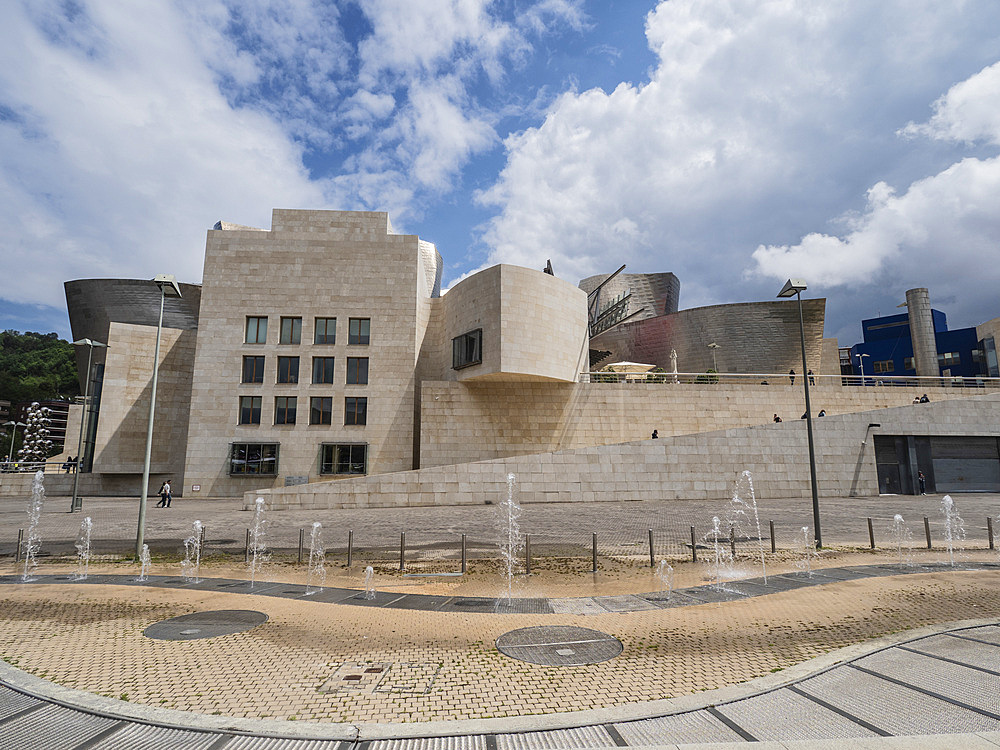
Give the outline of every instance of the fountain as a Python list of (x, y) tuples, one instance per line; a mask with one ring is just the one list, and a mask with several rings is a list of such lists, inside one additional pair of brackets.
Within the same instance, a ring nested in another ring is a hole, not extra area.
[(814, 541), (811, 537), (810, 532), (810, 527), (806, 526), (801, 528), (802, 535), (803, 553), (803, 557), (799, 565), (800, 568), (806, 571), (808, 577), (813, 577), (812, 564), (812, 559), (818, 556)]
[(893, 519), (893, 523), (890, 529), (890, 536), (896, 547), (899, 568), (912, 566), (912, 534), (901, 515), (897, 513)]
[(202, 550), (202, 532), (203, 526), (199, 519), (193, 522), (192, 534), (184, 540), (185, 553), (185, 557), (181, 564), (182, 568), (182, 578), (189, 583), (200, 583), (199, 573)]
[(248, 549), (248, 557), (247, 564), (251, 582), (251, 588), (254, 587), (257, 575), (261, 570), (269, 557), (265, 542), (265, 530), (267, 522), (265, 516), (266, 507), (264, 498), (259, 496), (256, 500), (254, 515), (250, 531), (250, 543)]
[(139, 578), (135, 579), (139, 582), (144, 582), (148, 580), (151, 558), (148, 545), (147, 544), (143, 544), (141, 553), (139, 558), (141, 566)]
[(31, 496), (28, 507), (28, 524), (27, 535), (24, 542), (24, 568), (21, 578), (22, 582), (31, 582), (31, 576), (37, 566), (37, 557), (40, 547), (40, 541), (39, 526), (42, 508), (45, 498), (44, 481), (44, 473), (40, 469), (34, 476), (32, 484)]
[(949, 564), (954, 567), (956, 554), (955, 549), (957, 545), (960, 555), (964, 548), (965, 536), (964, 522), (958, 512), (950, 495), (945, 495), (942, 500), (942, 512), (945, 518), (945, 537), (949, 560)]
[(501, 573), (504, 579), (505, 591), (497, 600), (497, 607), (501, 606), (502, 600), (509, 606), (513, 598), (513, 583), (519, 560), (524, 550), (524, 541), (519, 524), (521, 510), (516, 491), (516, 477), (512, 472), (506, 476), (507, 488), (506, 497), (498, 506), (495, 520), (498, 533), (498, 542), (501, 561)]
[(91, 543), (92, 521), (90, 517), (85, 517), (81, 523), (78, 538), (75, 544), (78, 560), (77, 573), (74, 575), (73, 580), (86, 580), (88, 576), (91, 553)]
[(755, 530), (762, 575), (765, 586), (767, 582), (767, 577), (765, 559), (765, 550), (751, 472), (745, 469), (737, 479), (727, 516), (727, 520), (738, 536), (747, 537), (754, 536), (751, 532)]
[(674, 569), (665, 560), (661, 560), (656, 570), (656, 575), (661, 583), (661, 590), (666, 592), (668, 601), (671, 598), (674, 586)]
[(729, 542), (728, 535), (723, 536), (719, 516), (714, 516), (712, 520), (713, 524), (712, 530), (704, 536), (703, 540), (710, 542), (712, 547), (712, 569), (715, 582), (712, 587), (718, 590), (724, 590), (723, 581), (734, 577), (733, 564), (733, 556), (727, 546)]
[(369, 600), (374, 600), (376, 597), (376, 591), (373, 578), (374, 576), (373, 566), (366, 566), (365, 571), (365, 579), (364, 583), (365, 587), (364, 599)]
[(322, 540), (322, 525), (318, 522), (313, 522), (310, 537), (310, 546), (306, 587), (306, 595), (312, 595), (322, 590), (326, 578), (325, 561), (325, 550)]

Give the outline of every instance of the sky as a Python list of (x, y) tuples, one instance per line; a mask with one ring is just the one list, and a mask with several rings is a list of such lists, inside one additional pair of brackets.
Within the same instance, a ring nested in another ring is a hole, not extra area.
[(62, 283), (73, 278), (176, 276), (182, 282), (200, 282), (206, 231), (219, 219), (268, 229), (274, 207), (388, 211), (395, 230), (434, 242), (444, 259), (444, 286), (500, 261), (541, 269), (550, 258), (556, 275), (571, 282), (627, 264), (628, 273), (673, 271), (681, 281), (680, 307), (773, 299), (787, 277), (806, 279), (808, 296), (827, 297), (826, 333), (845, 346), (859, 341), (861, 319), (895, 313), (907, 289), (924, 286), (953, 329), (1000, 317), (1000, 4), (994, 0), (487, 0), (148, 0), (9, 0), (0, 36), (0, 329), (69, 332)]

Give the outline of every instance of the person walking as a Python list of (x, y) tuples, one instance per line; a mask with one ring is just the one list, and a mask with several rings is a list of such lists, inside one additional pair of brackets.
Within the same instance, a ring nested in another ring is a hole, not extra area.
[(808, 379), (809, 379), (809, 383), (811, 386), (815, 385), (814, 373), (810, 368), (807, 373)]
[(921, 495), (926, 495), (926, 479), (924, 474), (922, 471), (918, 471), (918, 480), (919, 490)]
[(774, 423), (778, 423), (782, 422), (782, 419), (775, 413), (773, 416), (773, 421)]
[(161, 499), (156, 505), (155, 507), (170, 507), (170, 503), (172, 499), (171, 490), (169, 479), (167, 479), (162, 484), (158, 492)]
[(652, 432), (651, 439), (658, 439), (658, 430), (654, 429)]
[(789, 373), (790, 384), (794, 385), (795, 377), (795, 370), (790, 368)]

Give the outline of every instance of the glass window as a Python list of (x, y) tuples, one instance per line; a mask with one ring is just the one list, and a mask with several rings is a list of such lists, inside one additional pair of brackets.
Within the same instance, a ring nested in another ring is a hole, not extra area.
[(301, 317), (282, 317), (280, 321), (280, 333), (279, 344), (299, 344), (301, 339), (301, 325), (302, 321)]
[(332, 384), (334, 381), (334, 357), (313, 357), (312, 384)]
[(365, 425), (367, 416), (367, 397), (347, 397), (345, 403), (345, 425)]
[(914, 357), (905, 357), (904, 360), (904, 370), (909, 371), (915, 369), (914, 364)]
[(237, 475), (273, 475), (277, 473), (278, 443), (232, 443), (230, 454), (230, 474)]
[(322, 444), (320, 474), (367, 474), (367, 444), (362, 444)]
[(298, 383), (299, 377), (299, 357), (292, 357), (278, 356), (277, 384)]
[(243, 356), (242, 383), (263, 383), (264, 356)]
[(296, 424), (296, 417), (297, 397), (280, 396), (275, 398), (275, 410), (274, 425), (291, 424)]
[(314, 344), (335, 344), (336, 332), (336, 318), (315, 318), (315, 323)]
[(890, 359), (885, 361), (873, 361), (873, 373), (879, 374), (892, 373), (894, 370), (894, 362)]
[(949, 367), (961, 364), (960, 352), (948, 352), (939, 354), (938, 357), (939, 365), (945, 367)]
[(368, 375), (369, 359), (366, 357), (347, 357), (347, 375), (346, 384), (368, 384)]
[(478, 329), (453, 338), (453, 369), (459, 369), (472, 365), (481, 363), (482, 359), (481, 343), (482, 335), (482, 329)]
[(245, 343), (250, 344), (263, 344), (266, 342), (268, 317), (262, 317), (248, 316), (246, 320)]
[(260, 424), (262, 399), (258, 396), (241, 396), (240, 402), (239, 424)]
[(349, 335), (348, 344), (353, 344), (368, 345), (370, 342), (370, 318), (351, 318), (349, 321)]
[(310, 400), (310, 425), (330, 425), (332, 422), (332, 397), (312, 397)]

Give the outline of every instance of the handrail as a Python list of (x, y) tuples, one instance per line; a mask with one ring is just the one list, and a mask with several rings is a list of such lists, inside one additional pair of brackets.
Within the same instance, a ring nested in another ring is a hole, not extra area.
[[(766, 385), (783, 385), (800, 386), (802, 375), (797, 372), (794, 376), (787, 373), (723, 373), (707, 372), (689, 373), (655, 372), (581, 372), (578, 380), (582, 383), (673, 384), (677, 383), (705, 385), (719, 384)], [(933, 388), (963, 388), (1000, 389), (1000, 377), (928, 376), (846, 375), (808, 375), (810, 386), (907, 387), (918, 389)]]
[(77, 463), (76, 461), (23, 461), (13, 460), (9, 462), (5, 461), (0, 461), (0, 473), (32, 473), (36, 472), (40, 469), (48, 473), (71, 473), (75, 471)]

